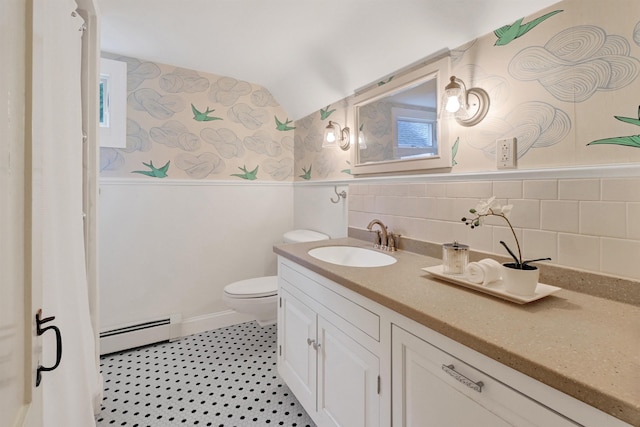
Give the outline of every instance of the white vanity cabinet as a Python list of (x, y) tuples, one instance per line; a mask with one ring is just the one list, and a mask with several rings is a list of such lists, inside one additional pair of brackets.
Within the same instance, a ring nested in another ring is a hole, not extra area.
[(278, 314), (278, 372), (319, 427), (509, 427), (630, 427), (626, 423), (511, 368), (363, 296), (280, 255), (278, 264), (280, 295)]
[(402, 427), (482, 426), (501, 427), (519, 426), (526, 427), (575, 427), (579, 425), (554, 412), (467, 363), (393, 324), (392, 329), (392, 366), (393, 426)]
[[(368, 349), (348, 332), (361, 326), (365, 329), (380, 327), (378, 317), (309, 278), (285, 267), (285, 273), (280, 278), (278, 322), (278, 372), (319, 427), (380, 427), (379, 395), (378, 391), (380, 364), (378, 356)], [(353, 318), (349, 309), (355, 310)], [(341, 315), (347, 316), (350, 320), (343, 319)]]

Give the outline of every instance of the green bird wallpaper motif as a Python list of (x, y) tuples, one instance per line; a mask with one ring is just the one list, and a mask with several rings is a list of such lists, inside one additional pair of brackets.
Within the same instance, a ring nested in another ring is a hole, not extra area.
[(148, 167), (152, 170), (148, 171), (133, 171), (130, 173), (136, 173), (145, 175), (150, 177), (159, 178), (163, 178), (168, 176), (167, 173), (170, 164), (170, 160), (163, 166), (159, 168), (154, 167), (153, 163), (151, 160), (148, 164), (143, 162), (143, 165)]
[(336, 111), (336, 109), (330, 110), (329, 111), (330, 105), (329, 105), (324, 109), (320, 109), (321, 120), (326, 120), (332, 113)]
[(201, 121), (203, 122), (217, 120), (222, 120), (222, 118), (209, 116), (209, 114), (215, 111), (216, 110), (210, 110), (208, 106), (205, 112), (201, 112), (197, 110), (195, 106), (191, 104), (192, 111), (194, 115), (193, 119), (196, 121)]
[(276, 124), (276, 129), (280, 131), (289, 131), (295, 129), (295, 127), (288, 126), (292, 121), (287, 118), (285, 122), (281, 122), (277, 117), (278, 116), (274, 116)]
[[(618, 145), (632, 147), (636, 148), (640, 148), (640, 135), (633, 135), (629, 136), (614, 137), (597, 140), (587, 144), (588, 145), (594, 145), (605, 144)], [(640, 127), (640, 105), (638, 111), (638, 119), (634, 118), (618, 116), (614, 116), (616, 119), (625, 123), (632, 124)]]
[(302, 167), (304, 174), (298, 176), (301, 178), (306, 180), (310, 180), (311, 179), (311, 175), (312, 165), (310, 165), (308, 169), (305, 169), (305, 167)]
[(499, 39), (495, 42), (495, 46), (503, 46), (508, 44), (512, 41), (522, 36), (531, 30), (536, 26), (552, 16), (563, 11), (564, 10), (557, 10), (548, 13), (525, 24), (521, 24), (524, 18), (521, 18), (511, 25), (506, 25), (494, 31), (495, 36)]
[(238, 168), (245, 173), (241, 174), (231, 174), (231, 176), (235, 176), (243, 179), (250, 180), (256, 180), (257, 178), (257, 174), (259, 166), (258, 164), (254, 170), (250, 171), (247, 171), (246, 166), (245, 164), (243, 167), (238, 167)]
[(459, 136), (454, 143), (452, 147), (452, 166), (453, 166), (457, 165), (457, 161), (455, 159), (456, 156), (458, 151), (459, 143)]
[(349, 168), (345, 169), (343, 169), (339, 172), (344, 173), (351, 175), (352, 174), (351, 171), (350, 167), (351, 165), (350, 161), (347, 160), (346, 162), (349, 166)]

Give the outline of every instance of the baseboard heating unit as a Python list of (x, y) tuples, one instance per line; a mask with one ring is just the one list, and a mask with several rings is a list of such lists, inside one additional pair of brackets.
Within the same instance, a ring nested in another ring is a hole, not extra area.
[(103, 355), (160, 342), (175, 340), (180, 337), (181, 315), (171, 315), (166, 317), (133, 324), (123, 325), (111, 328), (100, 333), (100, 354)]

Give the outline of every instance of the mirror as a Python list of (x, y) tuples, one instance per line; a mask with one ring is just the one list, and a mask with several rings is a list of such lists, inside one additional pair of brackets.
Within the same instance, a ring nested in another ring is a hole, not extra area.
[(429, 169), (451, 167), (451, 155), (448, 142), (448, 123), (438, 120), (438, 110), (445, 86), (449, 79), (449, 56), (433, 60), (372, 89), (356, 94), (355, 101), (355, 125), (354, 158), (352, 170), (353, 175), (379, 173), (408, 172)]

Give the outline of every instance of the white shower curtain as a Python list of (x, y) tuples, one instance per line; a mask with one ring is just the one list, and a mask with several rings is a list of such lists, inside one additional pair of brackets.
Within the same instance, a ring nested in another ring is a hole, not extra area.
[[(81, 76), (81, 43), (83, 20), (75, 11), (78, 5), (72, 0), (44, 0), (33, 13), (43, 13), (41, 22), (43, 27), (42, 71), (35, 76), (43, 80), (34, 85), (42, 91), (33, 95), (38, 104), (34, 106), (34, 127), (40, 127), (39, 140), (35, 141), (42, 155), (42, 187), (43, 317), (56, 316), (52, 323), (61, 329), (63, 345), (62, 361), (56, 370), (42, 374), (44, 427), (84, 427), (95, 426), (93, 404), (100, 399), (102, 388), (101, 376), (96, 361), (94, 336), (90, 319), (83, 230), (83, 190)], [(48, 336), (53, 332), (47, 332), (43, 337), (43, 366), (51, 366), (55, 360), (55, 342)]]

